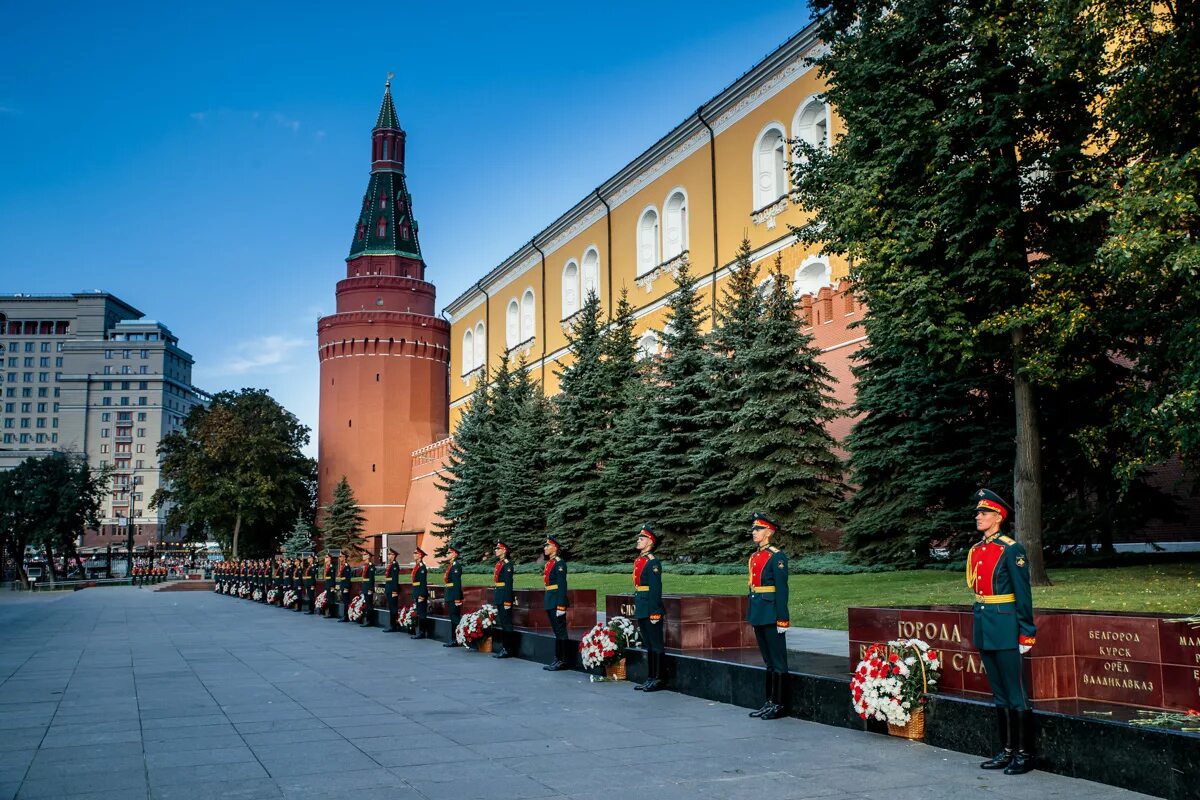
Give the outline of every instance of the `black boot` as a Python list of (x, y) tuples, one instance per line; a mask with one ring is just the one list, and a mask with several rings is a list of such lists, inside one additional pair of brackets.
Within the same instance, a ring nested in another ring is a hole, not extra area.
[(651, 651), (647, 650), (646, 654), (647, 676), (646, 680), (639, 684), (634, 686), (634, 690), (639, 691), (643, 691), (653, 682), (655, 673), (655, 653)]
[(771, 707), (762, 713), (760, 718), (764, 720), (772, 720), (780, 718), (786, 715), (784, 700), (784, 684), (786, 677), (786, 673), (778, 673), (774, 673), (773, 688), (771, 695)]
[(566, 642), (563, 640), (555, 639), (555, 660), (549, 665), (542, 667), (547, 671), (560, 671), (568, 669), (565, 659), (564, 647), (563, 646)]
[(764, 693), (765, 697), (763, 705), (757, 710), (749, 713), (749, 717), (760, 717), (769, 710), (772, 704), (773, 672), (768, 669), (765, 674), (764, 687)]
[(509, 651), (513, 649), (511, 641), (512, 633), (502, 630), (499, 634), (499, 640), (500, 646), (498, 650), (491, 655), (494, 658), (500, 659), (513, 657), (513, 653)]
[(666, 687), (662, 679), (662, 671), (663, 653), (655, 652), (651, 654), (651, 665), (650, 678), (644, 686), (644, 691), (648, 693), (660, 691)]
[(1013, 758), (1013, 727), (1011, 718), (1012, 710), (1005, 707), (995, 707), (1001, 750), (990, 759), (980, 764), (981, 769), (991, 770), (1007, 768)]
[(1005, 775), (1021, 775), (1033, 770), (1033, 747), (1034, 743), (1033, 714), (1031, 709), (1013, 710), (1013, 718), (1010, 724), (1015, 727), (1015, 740), (1016, 748), (1010, 764), (1004, 770)]

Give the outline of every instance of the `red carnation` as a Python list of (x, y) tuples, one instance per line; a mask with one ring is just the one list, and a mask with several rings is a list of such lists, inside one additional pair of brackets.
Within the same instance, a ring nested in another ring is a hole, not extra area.
[(937, 652), (931, 649), (927, 653), (927, 659), (933, 660), (937, 658)]

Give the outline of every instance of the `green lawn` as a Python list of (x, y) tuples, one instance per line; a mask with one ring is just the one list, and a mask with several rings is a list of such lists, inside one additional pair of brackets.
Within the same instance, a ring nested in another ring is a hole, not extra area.
[[(1147, 612), (1186, 615), (1200, 612), (1200, 564), (1185, 564), (1097, 569), (1054, 569), (1049, 573), (1054, 586), (1034, 589), (1034, 602), (1036, 607)], [(932, 570), (846, 575), (792, 575), (790, 582), (790, 605), (792, 626), (846, 629), (846, 607), (866, 605), (919, 605), (941, 603), (968, 604), (970, 596), (961, 573)], [(664, 590), (668, 593), (739, 594), (745, 592), (746, 580), (744, 576), (689, 576), (664, 574)], [(629, 593), (632, 581), (629, 573), (583, 573), (570, 576), (571, 589), (597, 589), (598, 605), (602, 610), (607, 593)], [(540, 575), (524, 574), (515, 576), (517, 588), (539, 588), (542, 584)], [(490, 584), (490, 575), (464, 575), (466, 584)]]

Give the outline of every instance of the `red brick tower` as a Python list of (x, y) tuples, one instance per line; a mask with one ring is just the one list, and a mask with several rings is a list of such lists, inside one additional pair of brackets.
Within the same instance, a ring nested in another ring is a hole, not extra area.
[(366, 535), (401, 532), (411, 473), (411, 451), (444, 437), (448, 428), (449, 323), (435, 315), (435, 287), (427, 281), (404, 175), (405, 133), (399, 126), (388, 81), (372, 137), (371, 177), (357, 221), (345, 277), (336, 285), (336, 313), (318, 320), (318, 351), (320, 362), (318, 479), (320, 504), (328, 504), (338, 480), (345, 474), (366, 517)]

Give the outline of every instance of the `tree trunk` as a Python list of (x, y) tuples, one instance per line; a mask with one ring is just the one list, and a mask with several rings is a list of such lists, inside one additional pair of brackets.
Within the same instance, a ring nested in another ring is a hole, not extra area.
[(52, 582), (56, 582), (59, 580), (59, 576), (55, 566), (55, 557), (52, 545), (47, 541), (45, 548), (48, 569), (50, 573)]
[(82, 561), (81, 557), (77, 548), (72, 547), (71, 552), (79, 569), (81, 579), (86, 578), (87, 576), (85, 567)]
[(1040, 434), (1034, 389), (1022, 370), (1022, 342), (1025, 332), (1023, 328), (1015, 328), (1012, 333), (1012, 343), (1014, 355), (1014, 385), (1016, 444), (1014, 472), (1014, 493), (1016, 524), (1015, 532), (1017, 540), (1026, 547), (1032, 585), (1051, 586), (1045, 567), (1042, 536), (1042, 468)]
[(238, 556), (239, 536), (242, 517), (239, 511), (235, 520), (235, 525), (232, 538), (232, 556), (233, 560), (237, 560)]

